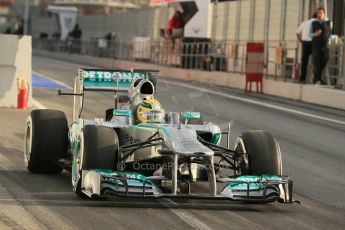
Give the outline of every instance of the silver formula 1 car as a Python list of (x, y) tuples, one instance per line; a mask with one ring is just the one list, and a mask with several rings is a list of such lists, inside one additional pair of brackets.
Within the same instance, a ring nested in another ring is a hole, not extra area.
[[(34, 173), (59, 173), (64, 169), (71, 172), (73, 191), (80, 197), (98, 197), (121, 196), (132, 197), (222, 199), (237, 201), (265, 203), (276, 201), (286, 203), (293, 203), (292, 194), (293, 181), (282, 175), (282, 163), (279, 145), (271, 133), (259, 130), (244, 132), (236, 141), (234, 149), (220, 145), (221, 138), (226, 137), (229, 146), (230, 124), (227, 131), (223, 131), (216, 124), (204, 121), (199, 112), (165, 112), (155, 97), (155, 88), (157, 71), (149, 70), (130, 70), (126, 71), (91, 69), (79, 69), (75, 80), (73, 93), (63, 93), (59, 91), (59, 95), (70, 95), (74, 96), (73, 122), (69, 127), (64, 112), (53, 110), (33, 110), (27, 120), (26, 124), (24, 157), (27, 169)], [(114, 107), (106, 110), (105, 118), (85, 119), (81, 117), (85, 96), (89, 91), (100, 91), (109, 92), (114, 95)]]

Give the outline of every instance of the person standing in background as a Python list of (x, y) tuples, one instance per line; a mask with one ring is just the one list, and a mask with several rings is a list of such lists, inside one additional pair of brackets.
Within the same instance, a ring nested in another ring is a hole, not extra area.
[(174, 31), (180, 30), (180, 35), (177, 37), (182, 37), (183, 33), (184, 22), (182, 16), (182, 12), (177, 10), (169, 21), (167, 25), (165, 33), (166, 35), (166, 37), (170, 38), (172, 41), (172, 49), (176, 48), (175, 47), (175, 36)]
[(183, 29), (184, 23), (183, 24), (182, 12), (177, 10), (174, 14), (172, 18), (169, 21), (166, 28), (166, 33), (167, 37), (171, 37), (173, 34), (173, 30), (176, 29)]
[(328, 62), (329, 58), (329, 49), (328, 45), (331, 34), (331, 21), (326, 18), (325, 11), (324, 7), (319, 7), (316, 12), (317, 16), (317, 20), (313, 21), (311, 25), (310, 35), (312, 38), (312, 54), (313, 58), (314, 80), (314, 84), (325, 84), (322, 78), (322, 73), (326, 66)]
[(80, 53), (81, 51), (81, 43), (82, 31), (77, 23), (74, 27), (74, 29), (69, 33), (69, 37), (73, 38), (72, 39), (68, 41), (68, 48), (69, 52), (73, 52)]
[(70, 33), (69, 35), (75, 39), (80, 39), (82, 35), (82, 30), (80, 29), (78, 24), (76, 24), (74, 28)]
[(312, 54), (312, 38), (310, 35), (310, 30), (312, 22), (316, 20), (316, 14), (313, 14), (312, 18), (308, 20), (302, 22), (296, 32), (297, 37), (298, 39), (302, 44), (302, 50), (301, 69), (301, 73), (299, 81), (299, 83), (303, 84), (306, 83), (307, 68), (308, 66), (309, 59)]

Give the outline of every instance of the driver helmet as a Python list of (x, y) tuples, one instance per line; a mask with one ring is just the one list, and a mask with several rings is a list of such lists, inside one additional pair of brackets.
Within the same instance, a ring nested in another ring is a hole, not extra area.
[(158, 100), (151, 98), (144, 98), (143, 100), (140, 104), (137, 109), (137, 118), (140, 124), (141, 123), (162, 123), (164, 120), (164, 110)]

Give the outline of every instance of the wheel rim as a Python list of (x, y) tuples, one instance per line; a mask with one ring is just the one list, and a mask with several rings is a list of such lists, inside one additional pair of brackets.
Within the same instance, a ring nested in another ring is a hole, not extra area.
[(31, 117), (29, 117), (27, 123), (25, 132), (24, 155), (25, 166), (28, 167), (29, 165), (32, 147), (32, 128)]
[(279, 154), (278, 158), (279, 156), (279, 160), (280, 170), (279, 168), (280, 172), (280, 175), (284, 175), (283, 174), (282, 159), (280, 146), (277, 140), (276, 141), (276, 147)]
[(249, 172), (249, 161), (247, 151), (246, 149), (243, 141), (241, 137), (237, 138), (235, 145), (235, 151), (243, 154), (242, 159), (238, 162), (237, 163), (237, 167), (239, 167), (239, 170), (237, 170), (237, 174), (240, 175), (248, 174)]

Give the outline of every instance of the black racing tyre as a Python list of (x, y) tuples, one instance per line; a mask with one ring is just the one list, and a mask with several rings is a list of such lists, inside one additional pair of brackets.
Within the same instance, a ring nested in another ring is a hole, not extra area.
[(84, 139), (84, 143), (82, 165), (82, 169), (108, 169), (115, 170), (118, 162), (119, 143), (117, 134), (114, 129), (108, 127), (104, 127), (91, 125), (86, 125), (83, 131)]
[(91, 125), (86, 125), (83, 130), (83, 134), (82, 161), (81, 170), (80, 168), (79, 173), (80, 177), (77, 183), (75, 190), (76, 195), (84, 199), (90, 198), (82, 192), (81, 184), (82, 178), (82, 170), (101, 169), (108, 169), (115, 170), (118, 162), (119, 143), (117, 134), (114, 129), (108, 127), (104, 127)]
[(68, 132), (68, 125), (66, 116), (63, 112), (55, 110), (46, 109), (42, 110), (32, 110), (27, 120), (25, 135), (24, 157), (26, 166), (29, 171), (35, 173), (60, 173), (63, 169), (56, 164), (58, 160), (67, 154)]
[(281, 154), (279, 146), (273, 135), (269, 132), (260, 130), (256, 130), (254, 131), (248, 131), (243, 133), (239, 138), (235, 147), (236, 151), (238, 151), (249, 154), (247, 160), (240, 165), (241, 169), (241, 174), (254, 175), (261, 175), (265, 174), (274, 175), (282, 175), (282, 167)]

